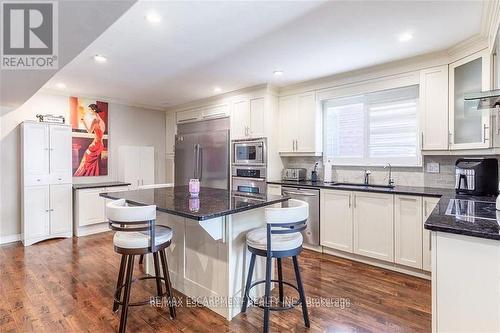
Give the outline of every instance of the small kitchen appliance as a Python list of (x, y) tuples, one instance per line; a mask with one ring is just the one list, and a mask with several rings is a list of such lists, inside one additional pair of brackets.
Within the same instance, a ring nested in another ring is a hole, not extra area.
[(307, 171), (305, 168), (284, 168), (282, 172), (282, 180), (289, 181), (302, 181), (306, 179), (306, 175)]
[[(261, 198), (266, 195), (267, 189), (267, 171), (266, 138), (255, 138), (257, 139), (235, 140), (232, 143), (233, 157), (233, 162), (231, 170), (232, 182), (232, 192), (239, 197), (244, 197)], [(239, 203), (245, 202), (246, 199), (238, 199)]]
[(498, 182), (498, 161), (494, 158), (463, 158), (457, 160), (455, 164), (455, 177), (456, 175), (455, 189), (457, 194), (463, 194), (483, 196), (494, 195), (498, 195), (498, 190), (497, 186)]
[(266, 142), (266, 138), (257, 138), (255, 139), (234, 140), (232, 145), (233, 147), (233, 165), (266, 165), (267, 161)]

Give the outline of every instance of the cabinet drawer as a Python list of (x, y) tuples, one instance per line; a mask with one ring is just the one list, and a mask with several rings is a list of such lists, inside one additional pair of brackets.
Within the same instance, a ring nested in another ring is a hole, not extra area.
[(30, 186), (45, 185), (49, 183), (49, 175), (26, 175), (24, 181), (24, 186)]
[(59, 173), (51, 174), (50, 177), (50, 182), (53, 184), (68, 184), (72, 183), (72, 176), (70, 173), (64, 172), (66, 173)]

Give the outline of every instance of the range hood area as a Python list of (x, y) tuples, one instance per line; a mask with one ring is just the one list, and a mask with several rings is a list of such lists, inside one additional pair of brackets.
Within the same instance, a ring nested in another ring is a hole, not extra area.
[(478, 101), (478, 105), (477, 110), (482, 110), (493, 109), (500, 106), (500, 89), (491, 90), (482, 92), (468, 93), (464, 94), (464, 101)]

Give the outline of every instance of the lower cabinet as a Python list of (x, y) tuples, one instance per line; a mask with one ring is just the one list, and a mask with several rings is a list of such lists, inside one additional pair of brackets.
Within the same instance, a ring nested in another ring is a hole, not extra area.
[(393, 261), (394, 257), (393, 216), (393, 195), (379, 194), (358, 192), (353, 195), (354, 216), (353, 221), (354, 245), (353, 247), (354, 253), (386, 261)]
[(416, 196), (394, 195), (395, 207), (395, 224), (394, 236), (395, 246), (395, 263), (420, 269), (422, 269), (422, 235), (423, 231), (422, 220), (422, 197)]
[(98, 188), (81, 189), (75, 190), (74, 219), (74, 234), (78, 237), (109, 230), (107, 225), (98, 225), (107, 222), (106, 215), (106, 203), (110, 201), (100, 196), (101, 193), (122, 191), (128, 189), (128, 186), (116, 186), (106, 188), (102, 187)]
[(430, 262), (431, 255), (430, 246), (430, 233), (424, 229), (423, 224), (439, 201), (440, 198), (405, 195), (399, 195), (354, 191), (332, 190), (322, 189), (320, 193), (320, 236), (320, 244), (325, 247), (376, 259), (422, 270), (431, 271)]
[[(427, 271), (431, 271), (431, 234), (430, 230), (423, 229), (422, 240), (422, 269)], [(423, 201), (422, 216), (422, 229), (423, 225), (434, 209), (438, 203), (440, 199), (431, 197), (425, 197), (421, 200)]]
[(42, 240), (59, 237), (70, 237), (72, 232), (72, 184), (54, 184), (52, 185), (26, 186), (23, 191), (23, 208), (22, 240), (24, 245), (27, 246)]
[(320, 197), (320, 245), (344, 251), (351, 252), (353, 251), (353, 246), (352, 197), (352, 193), (347, 191), (323, 190), (322, 189)]

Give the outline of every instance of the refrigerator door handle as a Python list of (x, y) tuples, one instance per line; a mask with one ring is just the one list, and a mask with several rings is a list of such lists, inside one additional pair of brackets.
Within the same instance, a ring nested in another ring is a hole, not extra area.
[(198, 144), (196, 144), (192, 147), (194, 147), (193, 153), (194, 151), (194, 156), (193, 161), (195, 166), (194, 171), (193, 178), (197, 179), (198, 167)]
[(202, 169), (203, 171), (202, 163), (203, 165), (202, 156), (202, 148), (200, 144), (198, 144), (197, 157), (197, 161), (198, 175), (200, 182), (202, 179), (203, 174)]

